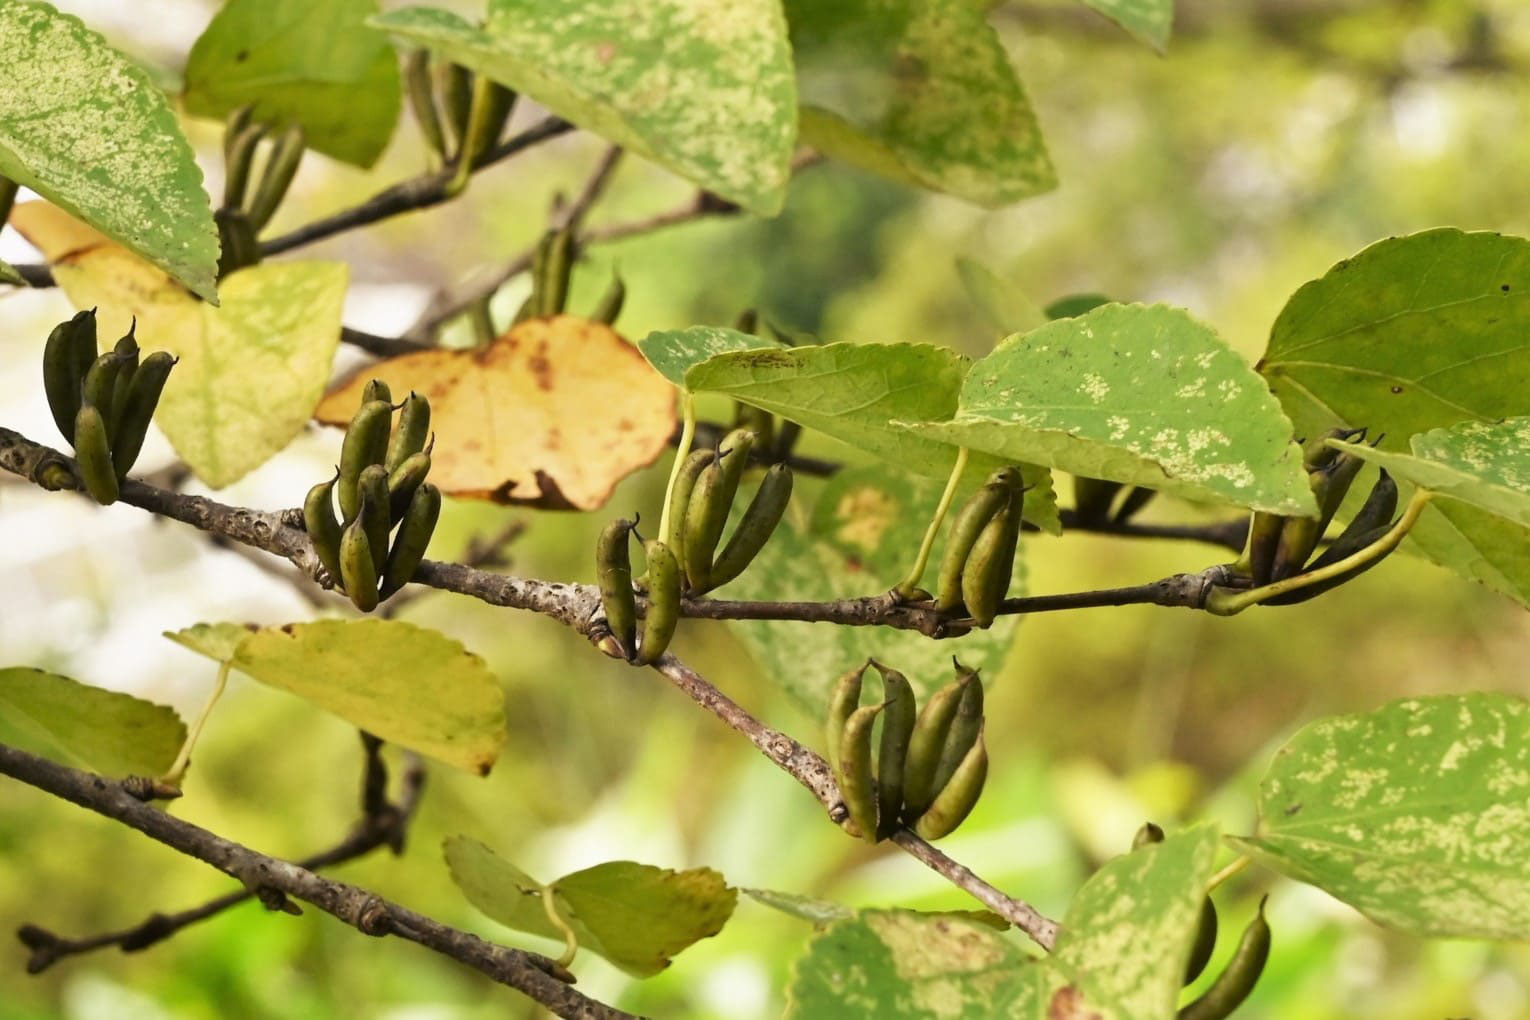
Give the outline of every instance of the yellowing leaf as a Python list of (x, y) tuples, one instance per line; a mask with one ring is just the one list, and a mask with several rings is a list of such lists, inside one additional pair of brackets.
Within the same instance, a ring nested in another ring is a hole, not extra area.
[(122, 693), (82, 684), (67, 677), (25, 667), (0, 668), (0, 741), (63, 763), (114, 776), (138, 775), (159, 776), (169, 769), (187, 732), (174, 710)]
[(218, 308), (198, 300), (158, 269), (50, 205), (29, 202), (14, 209), (10, 222), (54, 264), (54, 276), (76, 308), (98, 307), (101, 337), (110, 343), (137, 319), (137, 336), (145, 350), (167, 349), (179, 358), (156, 411), (156, 422), (199, 478), (214, 488), (231, 484), (283, 448), (306, 424), (329, 376), (339, 335), (348, 270), (342, 263), (290, 262), (257, 265), (235, 272), (221, 280)]
[(449, 495), (560, 509), (593, 509), (603, 505), (618, 480), (653, 462), (667, 446), (675, 425), (674, 390), (634, 349), (606, 325), (568, 316), (524, 321), (486, 348), (458, 351), (429, 351), (406, 355), (368, 366), (326, 396), (314, 416), (321, 422), (343, 426), (351, 420), (368, 379), (385, 380), (396, 396), (416, 391), (429, 397), (436, 442), (430, 479)]

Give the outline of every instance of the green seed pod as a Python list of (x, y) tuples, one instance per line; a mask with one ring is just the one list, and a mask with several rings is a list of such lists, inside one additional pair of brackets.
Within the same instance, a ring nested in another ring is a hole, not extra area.
[(428, 398), (412, 391), (404, 402), (400, 412), (398, 424), (388, 444), (384, 465), (391, 472), (398, 468), (406, 459), (423, 450), (429, 434), (431, 414)]
[(832, 771), (838, 776), (840, 744), (845, 728), (851, 715), (858, 709), (861, 696), (863, 676), (867, 667), (872, 663), (869, 661), (847, 671), (837, 679), (831, 696), (825, 730), (827, 759)]
[(958, 676), (957, 680), (943, 687), (928, 700), (920, 712), (912, 734), (904, 772), (904, 822), (912, 822), (929, 807), (938, 790), (935, 778), (949, 734), (967, 686), (978, 682), (975, 674), (969, 672)]
[(399, 590), (413, 578), (427, 550), (442, 508), (442, 498), (439, 488), (429, 483), (424, 483), (416, 489), (401, 521), (388, 556), (383, 574), (380, 597), (387, 598)]
[(684, 546), (684, 533), (689, 505), (697, 479), (715, 458), (714, 451), (701, 449), (691, 451), (681, 466), (672, 489), (668, 506), (666, 532), (661, 538), (681, 563), (685, 563)]
[(1157, 495), (1156, 490), (1139, 486), (1129, 488), (1112, 517), (1112, 522), (1116, 524), (1124, 524), (1128, 522)]
[(98, 408), (90, 404), (83, 404), (77, 413), (74, 427), (76, 459), (81, 477), (89, 494), (101, 505), (110, 505), (117, 500), (119, 493), (117, 476), (112, 467), (110, 449), (104, 420)]
[(375, 562), (364, 521), (359, 515), (343, 528), (339, 547), (340, 575), (344, 590), (360, 612), (370, 612), (379, 604), (378, 581)]
[(1204, 970), (1214, 951), (1218, 933), (1218, 916), (1212, 899), (1208, 896), (1203, 899), (1195, 936), (1187, 962), (1183, 983), (1186, 987), (1195, 981)]
[[(1305, 569), (1309, 572), (1336, 563), (1371, 545), (1389, 532), (1398, 500), (1397, 486), (1388, 473), (1383, 470), (1360, 510), (1334, 542)], [(1302, 603), (1358, 576), (1387, 557), (1380, 556), (1375, 559), (1327, 580), (1268, 599), (1265, 604), (1276, 606)]]
[(994, 473), (985, 485), (966, 501), (953, 522), (946, 543), (938, 575), (936, 609), (948, 614), (962, 603), (962, 576), (970, 554), (984, 528), (1007, 504), (1011, 490), (1018, 482), (1018, 472), (1006, 468)]
[(1161, 843), (1165, 838), (1164, 829), (1152, 822), (1146, 822), (1135, 835), (1132, 844), (1132, 849), (1137, 850), (1144, 846)]
[(1231, 960), (1209, 988), (1199, 997), (1181, 1009), (1178, 1014), (1179, 1020), (1225, 1020), (1251, 993), (1261, 975), (1268, 957), (1271, 941), (1271, 931), (1264, 917), (1265, 900), (1261, 899), (1256, 916), (1245, 929)]
[(68, 442), (73, 443), (75, 422), (81, 403), (81, 392), (84, 370), (79, 369), (78, 351), (88, 343), (91, 355), (86, 361), (86, 371), (95, 357), (95, 313), (91, 310), (79, 313), (54, 327), (47, 340), (43, 358), (43, 370), (45, 393), (53, 418), (61, 434)]
[(962, 597), (970, 616), (982, 627), (992, 626), (1010, 583), (1021, 525), (1021, 495), (1017, 489), (1008, 494), (1006, 505), (986, 524), (972, 548), (962, 573)]
[(1366, 464), (1360, 457), (1342, 450), (1326, 470), (1329, 477), (1320, 504), (1320, 529), (1325, 530), (1339, 508), (1357, 476)]
[(251, 124), (255, 103), (246, 103), (234, 109), (226, 116), (223, 140), (225, 159), (233, 139)]
[(378, 400), (362, 403), (349, 425), (343, 441), (340, 460), (339, 501), (342, 518), (347, 524), (354, 519), (359, 508), (359, 496), (357, 486), (362, 470), (369, 465), (382, 464), (386, 455), (391, 417), (391, 407), (387, 402)]
[(596, 553), (597, 576), (608, 627), (620, 646), (624, 657), (630, 661), (634, 654), (636, 642), (636, 607), (629, 551), (629, 544), (634, 522), (623, 517), (609, 523), (602, 532), (597, 542)]
[(619, 316), (625, 301), (626, 287), (619, 275), (613, 274), (611, 283), (589, 315), (590, 320), (610, 325), (614, 324)]
[(260, 182), (247, 207), (248, 220), (256, 234), (267, 224), (285, 196), (298, 169), (305, 151), (304, 130), (296, 124), (284, 131), (276, 140), (267, 158)]
[(217, 275), (220, 280), (237, 270), (260, 263), (261, 255), (254, 227), (242, 210), (224, 207), (214, 212), (214, 218), (220, 240), (220, 253), (217, 268)]
[(396, 523), (402, 519), (416, 490), (428, 475), (431, 465), (431, 454), (421, 451), (408, 457), (387, 475), (387, 486), (389, 494), (389, 515), (391, 522)]
[(540, 265), (540, 273), (534, 281), (533, 290), (538, 296), (538, 315), (544, 317), (561, 314), (566, 306), (569, 285), (574, 259), (573, 235), (571, 229), (549, 231), (544, 237), (545, 253)]
[(140, 350), (135, 338), (136, 322), (135, 316), (128, 332), (116, 342), (113, 352), (120, 364), (112, 392), (110, 414), (107, 420), (109, 434), (121, 442), (120, 426), (126, 407), (127, 394), (140, 363)]
[(225, 178), (222, 208), (228, 210), (241, 210), (244, 206), (253, 159), (258, 144), (265, 133), (265, 128), (261, 125), (249, 123), (247, 118), (237, 129), (231, 121), (224, 131)]
[(1120, 483), (1076, 475), (1073, 480), (1074, 500), (1074, 512), (1081, 522), (1093, 524), (1101, 523), (1108, 519), (1111, 504), (1122, 487)]
[(111, 419), (111, 410), (116, 380), (123, 364), (113, 351), (99, 355), (87, 372), (82, 385), (82, 404), (87, 404), (99, 410), (106, 425), (109, 444), (113, 434), (110, 427)]
[(329, 573), (332, 581), (341, 582), (339, 550), (341, 535), (341, 527), (334, 510), (333, 493), (338, 476), (338, 470), (335, 476), (312, 487), (306, 496), (303, 507), (305, 527), (320, 562)]
[(904, 774), (909, 746), (917, 715), (914, 691), (904, 674), (873, 661), (882, 678), (885, 710), (877, 759), (877, 796), (880, 837), (890, 836), (897, 826), (903, 803)]
[(939, 839), (953, 831), (962, 823), (977, 803), (986, 780), (988, 760), (980, 729), (977, 738), (948, 780), (940, 789), (931, 805), (915, 822), (913, 828), (916, 834), (926, 840)]
[(792, 473), (785, 464), (776, 464), (766, 471), (755, 494), (725, 546), (712, 565), (709, 578), (711, 588), (721, 587), (739, 576), (762, 550), (782, 518), (789, 504), (793, 485)]
[(123, 400), (116, 437), (112, 450), (112, 457), (118, 479), (125, 478), (137, 459), (162, 391), (177, 360), (169, 352), (157, 351), (145, 357), (134, 374)]
[(1251, 517), (1248, 541), (1244, 558), (1255, 586), (1262, 586), (1271, 583), (1276, 551), (1285, 522), (1283, 517), (1257, 510)]
[(978, 738), (983, 726), (983, 686), (977, 673), (957, 663), (958, 674), (970, 677), (966, 684), (948, 733), (934, 776), (932, 789), (938, 794), (948, 783)]
[(361, 399), (363, 404), (374, 401), (379, 400), (392, 404), (391, 390), (388, 384), (381, 379), (373, 378), (365, 384)]
[(710, 590), (713, 558), (753, 444), (753, 433), (746, 430), (734, 430), (720, 443), (715, 461), (700, 474), (692, 491), (686, 514), (683, 545), (685, 571), (690, 590), (698, 593)]
[(857, 709), (850, 717), (841, 736), (839, 747), (839, 770), (836, 776), (842, 799), (848, 810), (850, 822), (858, 834), (868, 842), (876, 842), (878, 838), (878, 804), (872, 769), (872, 742), (875, 721), (886, 705), (878, 704)]
[(449, 137), (454, 160), (459, 157), (468, 129), (474, 83), (472, 73), (460, 64), (450, 63), (439, 68), (440, 79), (439, 86), (445, 118), (443, 124)]
[(380, 577), (386, 563), (392, 522), (389, 511), (388, 473), (381, 465), (373, 464), (364, 468), (358, 480), (360, 499), (358, 518), (362, 521), (374, 559), (374, 570)]
[(774, 417), (769, 411), (736, 400), (733, 428), (747, 430), (753, 433), (755, 442), (763, 448), (768, 449), (773, 446), (774, 426)]
[(643, 618), (641, 638), (634, 661), (638, 665), (650, 665), (659, 659), (669, 645), (678, 624), (681, 592), (681, 570), (673, 554), (661, 541), (651, 540), (645, 547), (649, 593), (647, 610)]
[(427, 146), (438, 156), (444, 160), (446, 156), (446, 143), (435, 101), (435, 90), (429, 70), (429, 52), (423, 48), (411, 51), (406, 61), (405, 79), (408, 99), (412, 112)]

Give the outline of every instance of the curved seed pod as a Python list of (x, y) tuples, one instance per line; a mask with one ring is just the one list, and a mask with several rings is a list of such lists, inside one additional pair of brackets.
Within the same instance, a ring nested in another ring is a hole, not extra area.
[(161, 394), (170, 373), (177, 361), (168, 351), (156, 351), (147, 356), (133, 374), (131, 382), (123, 399), (115, 441), (112, 448), (112, 459), (119, 479), (125, 478), (137, 459)]
[(397, 523), (404, 515), (415, 491), (428, 475), (431, 465), (431, 454), (421, 451), (408, 457), (387, 475), (388, 500), (390, 521)]
[(1113, 523), (1123, 524), (1128, 522), (1156, 496), (1156, 490), (1140, 486), (1136, 486), (1129, 489), (1111, 519)]
[(343, 528), (339, 548), (340, 576), (345, 591), (357, 609), (363, 612), (370, 612), (377, 606), (379, 599), (377, 574), (373, 555), (364, 521), (359, 516)]
[[(1331, 578), (1267, 599), (1265, 604), (1275, 606), (1298, 604), (1307, 601), (1350, 581), (1374, 567), (1388, 557), (1395, 548), (1375, 558)], [(1385, 524), (1355, 538), (1356, 551), (1380, 540), (1391, 530), (1391, 524)], [(1319, 564), (1315, 561), (1307, 570), (1316, 569)]]
[(380, 598), (388, 598), (411, 580), (424, 557), (441, 511), (442, 501), (440, 489), (426, 482), (416, 489), (400, 524), (387, 558), (382, 580)]
[(1398, 487), (1386, 470), (1381, 468), (1378, 479), (1361, 508), (1329, 548), (1312, 563), (1309, 569), (1326, 566), (1344, 559), (1370, 544), (1374, 539), (1370, 537), (1376, 529), (1389, 527), (1398, 504)]
[(391, 405), (381, 400), (362, 403), (348, 427), (342, 445), (340, 461), (339, 502), (342, 519), (348, 523), (354, 519), (359, 506), (358, 482), (363, 468), (373, 464), (382, 464), (386, 455), (391, 417)]
[(978, 673), (958, 664), (958, 672), (970, 676), (970, 681), (966, 684), (948, 733), (934, 776), (932, 789), (936, 794), (946, 786), (978, 738), (983, 728), (983, 711), (984, 693)]
[(445, 115), (443, 124), (449, 136), (454, 160), (459, 156), (467, 133), (474, 84), (472, 72), (460, 64), (450, 63), (438, 69), (440, 75), (439, 90)]
[(972, 550), (987, 523), (1004, 508), (1014, 483), (1018, 482), (1018, 473), (1007, 468), (994, 474), (963, 506), (954, 521), (947, 539), (938, 575), (936, 608), (941, 612), (950, 612), (962, 603), (962, 573)]
[(614, 323), (619, 316), (625, 301), (626, 287), (620, 276), (613, 273), (612, 282), (589, 315), (590, 320), (610, 325)]
[(918, 717), (912, 734), (904, 772), (904, 821), (913, 822), (930, 804), (936, 795), (935, 775), (953, 723), (967, 686), (976, 682), (976, 675), (968, 673), (940, 689), (926, 702)]
[(647, 610), (643, 618), (641, 639), (633, 662), (638, 665), (649, 665), (658, 660), (668, 646), (678, 625), (681, 590), (681, 570), (673, 554), (662, 541), (652, 540), (645, 545), (649, 591)]
[[(1300, 572), (1320, 539), (1325, 523), (1317, 518), (1289, 517), (1284, 519), (1274, 551), (1270, 576), (1271, 581), (1279, 581)], [(1329, 466), (1308, 471), (1308, 484), (1319, 506), (1323, 506), (1331, 480), (1332, 461)]]
[(1181, 1009), (1178, 1014), (1179, 1020), (1224, 1020), (1246, 999), (1257, 983), (1268, 957), (1271, 941), (1271, 931), (1264, 917), (1265, 899), (1261, 899), (1256, 916), (1245, 929), (1231, 960), (1205, 993)]
[(364, 468), (358, 480), (360, 499), (358, 517), (366, 531), (374, 559), (374, 570), (380, 577), (385, 566), (392, 523), (389, 511), (388, 474), (381, 465), (372, 464)]
[(410, 107), (427, 146), (444, 160), (446, 155), (446, 143), (435, 101), (435, 91), (429, 69), (429, 52), (424, 49), (412, 50), (406, 62), (405, 79)]
[(1325, 492), (1320, 502), (1320, 528), (1325, 530), (1339, 508), (1358, 474), (1365, 467), (1365, 461), (1346, 451), (1341, 451), (1327, 469), (1329, 477)]
[(777, 464), (768, 469), (733, 533), (712, 565), (708, 582), (711, 588), (720, 587), (739, 576), (762, 550), (783, 516), (789, 504), (793, 485), (792, 472), (785, 464)]
[(74, 447), (80, 475), (89, 494), (101, 505), (110, 505), (117, 500), (119, 493), (117, 477), (113, 469), (105, 422), (98, 408), (90, 404), (83, 404), (77, 413), (74, 428)]
[(913, 828), (916, 834), (927, 840), (939, 839), (957, 828), (977, 803), (986, 780), (988, 760), (981, 732), (976, 740), (947, 781), (940, 789), (931, 805), (915, 822)]
[(838, 777), (840, 744), (846, 725), (850, 717), (859, 707), (864, 672), (871, 663), (869, 661), (847, 671), (837, 679), (830, 701), (825, 733), (826, 739), (826, 757), (834, 774)]
[(986, 628), (993, 623), (1010, 584), (1021, 524), (1021, 490), (1010, 490), (1005, 506), (984, 527), (970, 553), (962, 574), (962, 596), (969, 613), (979, 626)]
[(689, 504), (697, 479), (716, 457), (712, 450), (691, 450), (678, 472), (670, 497), (668, 508), (666, 533), (661, 538), (683, 565), (684, 562), (684, 533)]
[(1218, 915), (1211, 897), (1207, 895), (1203, 900), (1197, 923), (1196, 933), (1187, 962), (1183, 985), (1187, 986), (1195, 981), (1204, 970), (1215, 948), (1218, 932)]
[(253, 159), (258, 144), (266, 129), (261, 125), (249, 123), (247, 106), (245, 122), (237, 127), (231, 120), (226, 128), (224, 139), (225, 177), (222, 209), (239, 210), (244, 206)]
[(214, 215), (220, 242), (220, 253), (216, 272), (220, 279), (238, 270), (260, 262), (261, 254), (256, 237), (255, 229), (244, 212), (238, 209), (224, 207), (217, 210)]
[(885, 709), (877, 758), (877, 803), (881, 837), (890, 836), (897, 826), (903, 803), (904, 774), (909, 746), (916, 719), (915, 694), (904, 674), (872, 661), (882, 677)]
[(268, 157), (257, 190), (247, 206), (247, 217), (256, 234), (267, 224), (285, 196), (298, 169), (305, 150), (304, 131), (299, 125), (293, 125), (285, 130), (275, 142)]
[(223, 140), (225, 159), (233, 139), (250, 125), (252, 119), (254, 107), (254, 103), (248, 103), (231, 110), (226, 119)]
[(312, 487), (306, 496), (303, 507), (305, 527), (319, 560), (334, 581), (341, 582), (339, 551), (341, 527), (335, 515), (333, 503), (333, 492), (338, 476), (338, 470), (335, 476)]
[(1122, 487), (1120, 483), (1081, 476), (1073, 476), (1074, 514), (1085, 523), (1102, 523), (1108, 518), (1111, 504)]
[(1285, 522), (1285, 517), (1257, 510), (1251, 518), (1247, 548), (1245, 557), (1254, 585), (1262, 586), (1271, 583), (1275, 554)]
[(729, 433), (719, 445), (716, 459), (697, 479), (688, 504), (683, 540), (684, 566), (690, 589), (696, 593), (710, 590), (713, 558), (753, 444), (753, 432), (740, 429)]
[(839, 769), (836, 776), (842, 799), (848, 810), (850, 822), (858, 834), (868, 842), (876, 842), (878, 838), (878, 804), (872, 769), (872, 741), (876, 717), (886, 708), (882, 703), (861, 708), (852, 713), (843, 730), (839, 745)]
[(82, 385), (81, 403), (95, 407), (100, 413), (107, 426), (108, 443), (113, 435), (110, 428), (111, 409), (116, 379), (123, 364), (113, 351), (98, 356), (87, 372)]
[(384, 465), (391, 473), (409, 457), (423, 451), (429, 432), (431, 413), (428, 398), (412, 391), (403, 404), (397, 425), (388, 444)]
[(391, 403), (391, 390), (388, 384), (381, 379), (373, 378), (365, 384), (361, 398), (362, 404), (377, 400)]
[(545, 252), (538, 277), (534, 282), (534, 292), (539, 295), (538, 314), (543, 317), (561, 314), (565, 310), (574, 256), (573, 235), (570, 229), (549, 232), (544, 238)]
[(1132, 844), (1132, 850), (1136, 850), (1142, 847), (1163, 842), (1165, 838), (1164, 829), (1152, 822), (1146, 822), (1135, 835)]
[(766, 410), (741, 402), (735, 401), (735, 410), (733, 426), (736, 429), (745, 429), (753, 433), (755, 442), (765, 449), (773, 446), (774, 426), (774, 416)]
[(608, 523), (597, 541), (596, 554), (597, 577), (601, 593), (602, 604), (609, 629), (620, 645), (624, 658), (630, 660), (634, 654), (636, 639), (636, 610), (629, 551), (629, 544), (634, 522), (623, 517)]
[(136, 321), (135, 316), (128, 332), (116, 342), (113, 351), (119, 362), (119, 367), (112, 393), (110, 411), (107, 421), (109, 434), (121, 442), (120, 425), (126, 405), (126, 396), (140, 363), (140, 349), (135, 337)]
[[(79, 313), (54, 327), (46, 342), (43, 359), (43, 373), (46, 398), (55, 423), (66, 440), (73, 444), (75, 420), (80, 407), (83, 376), (96, 357), (95, 320), (94, 310)], [(79, 366), (79, 351), (88, 344), (90, 353), (83, 370)]]

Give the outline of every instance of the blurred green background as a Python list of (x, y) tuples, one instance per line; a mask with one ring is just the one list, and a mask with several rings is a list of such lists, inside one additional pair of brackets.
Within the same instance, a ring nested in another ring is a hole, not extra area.
[[(1174, 42), (1161, 58), (1077, 3), (1000, 3), (991, 14), (1036, 107), (1063, 184), (1055, 193), (992, 213), (829, 164), (805, 172), (780, 219), (708, 221), (593, 250), (575, 280), (572, 309), (589, 307), (617, 265), (630, 288), (623, 333), (730, 320), (748, 304), (782, 327), (835, 339), (932, 341), (981, 355), (996, 338), (960, 288), (953, 259), (974, 256), (1038, 302), (1080, 289), (1189, 307), (1253, 360), (1287, 295), (1374, 239), (1443, 224), (1530, 234), (1530, 9), (1519, 0), (1182, 0)], [(1220, 619), (1150, 606), (1038, 616), (1025, 622), (1002, 676), (990, 678), (989, 731), (994, 770), (976, 815), (943, 846), (989, 880), (1057, 917), (1093, 865), (1126, 847), (1139, 822), (1217, 817), (1233, 832), (1250, 829), (1254, 786), (1275, 745), (1304, 721), (1414, 693), (1485, 689), (1530, 692), (1530, 614), (1433, 567), (1402, 556), (1331, 595), (1301, 606)], [(486, 657), (506, 687), (512, 739), (485, 781), (434, 768), (404, 857), (382, 854), (338, 868), (337, 875), (490, 938), (546, 950), (475, 913), (452, 888), (438, 851), (443, 835), (470, 833), (544, 880), (607, 858), (719, 869), (733, 885), (797, 891), (853, 904), (970, 908), (970, 900), (901, 853), (847, 840), (794, 782), (652, 673), (611, 664), (555, 623), (440, 593), (413, 603), (405, 617), (446, 631)], [(102, 509), (7, 482), (0, 489), (3, 664), (38, 665), (196, 710), (214, 668), (158, 636), (200, 620), (295, 621), (314, 612), (282, 581), (176, 525), (157, 525), (131, 506)], [(376, 1017), (421, 1020), (540, 1015), (527, 1000), (402, 940), (368, 940), (312, 909), (294, 919), (247, 904), (138, 955), (98, 952), (25, 977), (23, 947), (8, 938), (0, 955), (0, 1018)], [(1530, 952), (1521, 946), (1415, 940), (1384, 931), (1319, 892), (1250, 868), (1218, 893), (1226, 931), (1238, 929), (1267, 890), (1276, 945), (1268, 973), (1241, 1017), (1510, 1019), (1530, 1015)], [(271, 853), (298, 857), (339, 839), (355, 817), (361, 753), (353, 730), (283, 694), (237, 680), (212, 720), (176, 814)], [(343, 236), (300, 254), (349, 261), (355, 283), (346, 321), (383, 334), (404, 329), (434, 289), (520, 252), (541, 231), (552, 195), (575, 191), (604, 146), (578, 133), (482, 174), (459, 202)], [(86, 935), (227, 891), (229, 880), (152, 842), (25, 787), (0, 783), (0, 922)], [(684, 952), (663, 976), (635, 983), (587, 953), (576, 964), (581, 989), (634, 1011), (672, 1018), (776, 1016), (809, 926), (744, 899), (724, 932)], [(1212, 546), (1074, 536), (1025, 539), (1033, 592), (1132, 584), (1225, 558)], [(462, 503), (450, 507), (431, 556), (456, 556), (471, 535), (522, 517), (529, 529), (511, 549), (514, 573), (589, 581), (592, 537), (610, 513), (549, 515)], [(35, 374), (45, 329), (67, 312), (57, 292), (0, 293), (0, 421), (46, 442), (53, 436)], [(136, 57), (173, 73), (214, 8), (209, 3), (63, 3)], [(310, 155), (274, 230), (305, 222), (425, 168), (414, 126), (405, 122), (381, 164), (368, 174)], [(676, 650), (762, 719), (816, 744), (819, 727), (755, 673), (723, 624), (684, 626)], [(263, 507), (291, 506), (333, 460), (339, 433), (316, 430), (220, 499)], [(623, 221), (684, 201), (690, 187), (643, 162), (627, 160), (590, 223)], [(656, 512), (668, 457), (619, 487), (609, 510)], [(218, 124), (186, 124), (215, 187)], [(1160, 500), (1148, 520), (1220, 519), (1217, 512)], [(26, 245), (6, 231), (0, 257), (27, 262)], [(501, 294), (502, 322), (525, 293), (519, 280)], [(839, 458), (846, 451), (809, 438), (809, 451)], [(141, 464), (170, 458), (161, 440)]]

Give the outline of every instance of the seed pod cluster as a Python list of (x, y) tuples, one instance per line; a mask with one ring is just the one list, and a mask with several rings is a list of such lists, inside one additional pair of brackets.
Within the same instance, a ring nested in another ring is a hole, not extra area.
[[(246, 105), (232, 112), (225, 124), (224, 143), (225, 182), (222, 206), (215, 213), (221, 248), (218, 272), (220, 278), (238, 269), (258, 263), (262, 259), (256, 237), (268, 223), (285, 197), (301, 163), (306, 147), (303, 128), (293, 124), (278, 132), (271, 125), (254, 122), (252, 106)], [(270, 141), (264, 163), (258, 175), (254, 171), (255, 156), (262, 140)]]
[(716, 452), (702, 450), (691, 452), (681, 466), (671, 493), (667, 527), (663, 540), (681, 565), (686, 593), (701, 595), (736, 579), (761, 551), (779, 523), (789, 503), (793, 484), (792, 470), (782, 462), (772, 465), (764, 474), (755, 493), (720, 552), (716, 551), (756, 439), (754, 431), (738, 428), (723, 438)]
[(46, 342), (43, 359), (44, 389), (51, 413), (62, 435), (74, 446), (80, 477), (92, 498), (107, 506), (117, 500), (120, 486), (137, 459), (164, 386), (177, 359), (162, 350), (141, 358), (133, 327), (106, 353), (98, 354), (95, 309), (79, 313), (54, 328)]
[[(432, 67), (428, 51), (416, 49), (407, 59), (405, 67), (406, 94), (412, 111), (428, 147), (445, 162), (461, 162), (464, 156), (474, 161), (497, 143), (510, 116), (517, 96), (515, 92), (488, 79), (482, 79), (460, 64), (440, 60)], [(481, 93), (476, 118), (474, 99)]]
[[(1285, 517), (1260, 511), (1253, 514), (1248, 540), (1240, 565), (1257, 587), (1331, 565), (1371, 545), (1389, 531), (1398, 501), (1398, 487), (1383, 468), (1360, 511), (1328, 548), (1315, 558), (1311, 558), (1364, 463), (1358, 456), (1326, 446), (1326, 439), (1364, 440), (1365, 430), (1334, 429), (1303, 446), (1304, 466), (1320, 513), (1317, 518)], [(1386, 557), (1379, 557), (1333, 578), (1268, 599), (1269, 606), (1302, 603), (1361, 574)]]
[[(1179, 1010), (1177, 1020), (1224, 1020), (1251, 994), (1261, 975), (1270, 951), (1271, 932), (1264, 915), (1265, 899), (1261, 899), (1255, 916), (1244, 930), (1232, 957), (1219, 975), (1202, 994)], [(1214, 952), (1218, 933), (1218, 917), (1212, 898), (1208, 894), (1203, 900), (1182, 984), (1186, 988), (1201, 975)], [(1165, 832), (1150, 821), (1140, 829), (1133, 840), (1132, 849), (1163, 842)]]
[(397, 427), (393, 425), (394, 410), (387, 385), (374, 379), (364, 387), (362, 402), (346, 431), (336, 475), (309, 490), (303, 506), (305, 525), (319, 560), (360, 611), (369, 612), (409, 582), (422, 560), (440, 514), (442, 499), (439, 489), (425, 480), (430, 468), (430, 448), (426, 446), (430, 417), (428, 399), (414, 392), (399, 406)]
[(629, 550), (630, 539), (635, 534), (636, 520), (618, 519), (608, 524), (597, 541), (596, 566), (604, 613), (614, 647), (602, 646), (608, 653), (637, 665), (649, 665), (658, 660), (667, 648), (678, 625), (683, 575), (679, 562), (667, 544), (658, 538), (645, 544), (647, 605), (639, 625)]
[(981, 627), (990, 627), (1009, 587), (1021, 525), (1024, 488), (1018, 468), (1006, 467), (993, 473), (982, 487), (967, 500), (954, 519), (940, 564), (937, 584), (936, 607), (942, 613), (953, 613), (962, 608)]
[[(983, 736), (983, 696), (979, 674), (956, 662), (956, 679), (936, 693), (918, 712), (912, 687), (904, 674), (872, 660), (840, 676), (832, 693), (826, 729), (829, 762), (848, 812), (848, 829), (872, 843), (889, 837), (902, 825), (928, 840), (938, 839), (956, 829), (976, 805), (986, 778), (988, 763)], [(882, 680), (882, 702), (864, 706), (860, 705), (865, 670), (874, 667)]]

